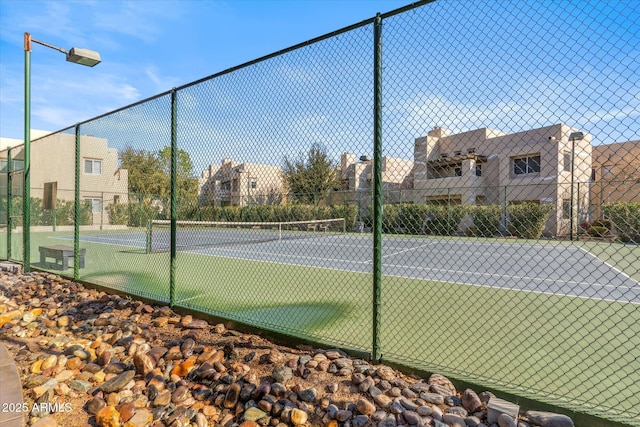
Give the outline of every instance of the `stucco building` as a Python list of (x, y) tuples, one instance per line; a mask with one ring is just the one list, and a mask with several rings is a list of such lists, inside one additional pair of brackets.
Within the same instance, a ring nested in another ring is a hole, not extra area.
[[(434, 128), (427, 136), (415, 139), (414, 149), (414, 203), (467, 204), (506, 204), (528, 202), (553, 204), (553, 210), (546, 224), (545, 233), (549, 235), (568, 235), (572, 208), (576, 225), (580, 214), (575, 207), (588, 205), (589, 190), (586, 184), (582, 192), (576, 191), (579, 182), (589, 183), (592, 169), (592, 136), (586, 133), (571, 142), (570, 136), (580, 132), (562, 123), (550, 126), (509, 134), (494, 129), (484, 128), (452, 135), (444, 128)], [(574, 186), (573, 193), (570, 186), (573, 180)]]
[(590, 178), (590, 215), (597, 218), (602, 215), (600, 207), (604, 203), (620, 201), (625, 202), (640, 202), (640, 140), (593, 146), (593, 153), (592, 170)]
[(211, 165), (201, 173), (199, 180), (199, 203), (202, 207), (206, 205), (221, 206), (244, 206), (254, 204), (281, 204), (285, 197), (283, 172), (281, 167), (270, 165), (244, 162), (238, 163), (229, 158), (224, 158), (220, 165)]
[[(115, 203), (128, 203), (128, 171), (118, 167), (118, 151), (114, 148), (110, 148), (106, 139), (82, 134), (80, 141), (80, 199), (92, 205), (92, 224), (109, 224), (107, 210), (109, 205)], [(45, 184), (55, 183), (56, 200), (75, 201), (75, 134), (55, 133), (31, 142), (31, 173), (30, 177), (32, 198), (43, 199)], [(23, 168), (24, 151), (22, 145), (11, 147), (12, 169), (16, 171)], [(13, 193), (22, 194), (21, 173), (16, 173), (12, 189)], [(3, 150), (0, 155), (0, 166), (6, 172), (9, 150)], [(3, 173), (0, 176), (0, 186), (5, 190), (7, 183), (7, 174)]]

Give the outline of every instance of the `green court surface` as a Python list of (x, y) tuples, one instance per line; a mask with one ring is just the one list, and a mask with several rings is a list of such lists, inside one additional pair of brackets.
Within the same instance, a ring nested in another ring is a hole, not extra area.
[[(626, 422), (638, 422), (640, 403), (640, 305), (632, 303), (477, 286), (394, 276), (383, 276), (380, 341), (383, 359), (484, 384), (535, 399), (595, 413)], [(367, 273), (185, 252), (177, 254), (175, 304), (305, 339), (370, 352), (372, 344), (372, 275)], [(80, 270), (81, 280), (165, 302), (169, 300), (169, 253), (146, 254), (142, 247), (85, 241), (81, 233), (81, 247), (86, 249), (86, 267)], [(577, 242), (586, 250), (637, 280), (638, 247), (608, 244)], [(58, 237), (69, 236), (69, 232), (31, 233), (31, 265), (73, 277), (73, 269), (60, 271), (39, 263), (38, 246), (61, 242)], [(6, 252), (6, 234), (0, 234), (0, 256)], [(103, 231), (106, 236), (115, 237), (129, 231)]]

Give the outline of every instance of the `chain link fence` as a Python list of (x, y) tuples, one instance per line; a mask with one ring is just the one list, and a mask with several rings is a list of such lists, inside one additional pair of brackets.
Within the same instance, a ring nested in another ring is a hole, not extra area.
[[(409, 6), (209, 77), (35, 141), (32, 147), (30, 216), (31, 265), (104, 286), (315, 342), (368, 353), (371, 359), (444, 374), (605, 419), (640, 425), (640, 127), (638, 122), (640, 9), (635, 3), (563, 2), (441, 2)], [(23, 167), (20, 146), (1, 152), (0, 257), (19, 260), (23, 257), (21, 221)], [(74, 250), (73, 266), (46, 248), (62, 246)]]

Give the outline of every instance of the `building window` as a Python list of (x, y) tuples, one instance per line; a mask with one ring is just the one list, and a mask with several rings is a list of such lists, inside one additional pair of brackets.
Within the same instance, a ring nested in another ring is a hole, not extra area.
[(113, 202), (115, 204), (119, 204), (120, 202), (120, 196), (118, 195), (114, 195)]
[(476, 164), (475, 169), (475, 175), (479, 177), (482, 176), (482, 164)]
[(251, 178), (250, 181), (250, 188), (252, 189), (256, 189), (257, 187), (257, 179), (255, 178)]
[(102, 162), (101, 160), (89, 159), (85, 159), (84, 163), (85, 165), (84, 170), (85, 174), (101, 175), (102, 173)]
[(101, 213), (102, 209), (102, 200), (98, 198), (87, 198), (84, 200), (90, 203), (91, 203), (92, 213)]
[(540, 172), (540, 154), (530, 156), (513, 158), (513, 175), (521, 175), (534, 174), (538, 175)]
[(564, 171), (569, 172), (571, 171), (571, 154), (569, 153), (563, 153), (563, 167)]
[(562, 204), (562, 217), (565, 219), (569, 219), (571, 216), (571, 200), (569, 199), (563, 199)]
[(462, 175), (462, 168), (460, 167), (455, 167), (454, 170), (454, 176), (459, 177), (463, 176)]
[(591, 182), (596, 182), (596, 180), (597, 168), (592, 168), (591, 173)]
[(459, 156), (461, 155), (461, 151), (454, 151), (454, 156)]
[(471, 148), (467, 150), (467, 153), (470, 154), (475, 154), (475, 148)]
[(441, 158), (447, 158), (448, 156), (448, 154), (446, 153), (442, 153), (441, 156)]

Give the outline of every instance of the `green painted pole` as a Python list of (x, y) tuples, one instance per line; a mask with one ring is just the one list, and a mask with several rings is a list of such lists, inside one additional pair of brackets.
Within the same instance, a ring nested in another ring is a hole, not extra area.
[(382, 154), (382, 37), (382, 18), (378, 12), (374, 22), (374, 124), (374, 129), (373, 202), (373, 296), (373, 329), (372, 360), (378, 363), (381, 359), (380, 328), (381, 324), (380, 315), (381, 306), (382, 278)]
[(80, 259), (79, 255), (80, 249), (79, 245), (80, 235), (81, 210), (80, 191), (80, 177), (81, 159), (80, 152), (81, 148), (80, 139), (80, 126), (76, 124), (75, 131), (75, 170), (74, 203), (74, 274), (74, 280), (79, 280)]
[(570, 186), (571, 184), (570, 193), (570, 214), (571, 212), (570, 221), (570, 241), (574, 241), (574, 191), (575, 171), (574, 167), (575, 149), (575, 138), (571, 138), (571, 179)]
[(177, 93), (174, 88), (171, 93), (171, 150), (170, 187), (170, 242), (170, 278), (169, 301), (172, 308), (175, 304), (175, 292), (176, 260), (177, 255), (176, 244), (176, 239), (177, 231), (176, 227), (177, 213), (177, 156), (178, 152), (177, 143)]
[(7, 260), (10, 260), (12, 255), (11, 253), (12, 245), (11, 237), (12, 231), (12, 184), (13, 186), (12, 171), (13, 167), (12, 163), (12, 159), (11, 148), (9, 147), (7, 151), (7, 195), (6, 193), (7, 201)]
[(31, 93), (31, 37), (29, 33), (24, 33), (24, 49), (25, 53), (24, 70), (24, 139), (23, 194), (23, 258), (23, 268), (24, 272), (30, 272), (30, 143), (30, 121), (31, 107), (30, 103)]

